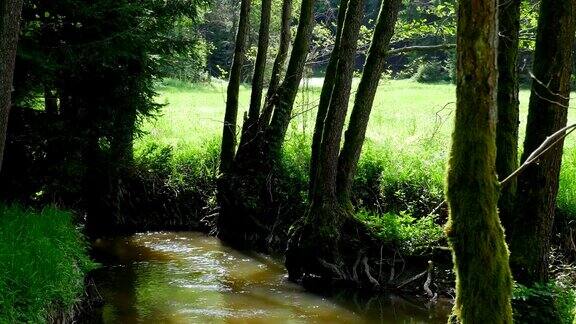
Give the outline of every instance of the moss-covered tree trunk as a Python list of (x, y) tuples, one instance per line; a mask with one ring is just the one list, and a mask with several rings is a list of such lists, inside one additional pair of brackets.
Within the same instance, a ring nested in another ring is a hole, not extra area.
[[(551, 0), (542, 0), (540, 7), (539, 23), (534, 60), (532, 85), (527, 126), (522, 158), (522, 162), (549, 136), (566, 125), (570, 92), (570, 81), (572, 66), (572, 52), (576, 27), (576, 0), (555, 1)], [(550, 239), (554, 218), (559, 181), (559, 175), (564, 144), (560, 142), (541, 157), (539, 161), (525, 170), (518, 178), (518, 213), (510, 241), (512, 265), (516, 281), (528, 285), (538, 282), (545, 282), (548, 278), (548, 258), (550, 246)]]
[(11, 104), (11, 95), (15, 60), (19, 31), (20, 20), (22, 8), (22, 0), (3, 0), (0, 4), (0, 171), (2, 166), (8, 120)]
[(385, 68), (386, 59), (386, 55), (398, 16), (398, 12), (401, 4), (401, 0), (388, 0), (383, 2), (374, 32), (371, 45), (368, 54), (360, 83), (357, 90), (354, 104), (349, 123), (348, 128), (345, 134), (345, 141), (339, 158), (337, 180), (337, 189), (340, 202), (348, 209), (351, 205), (350, 199), (352, 183), (364, 140), (374, 99), (381, 76)]
[(220, 172), (224, 173), (229, 170), (234, 158), (236, 146), (236, 127), (238, 111), (239, 90), (241, 79), (241, 70), (245, 60), (246, 44), (249, 31), (249, 20), (251, 0), (242, 0), (241, 3), (240, 15), (236, 39), (234, 55), (227, 90), (227, 96), (220, 158)]
[(495, 0), (459, 0), (457, 32), (457, 103), (454, 129), (448, 169), (446, 192), (449, 210), (449, 221), (445, 230), (452, 250), (456, 277), (456, 299), (452, 316), (462, 323), (512, 323), (511, 298), (512, 281), (508, 261), (509, 255), (497, 211), (498, 195), (498, 182), (495, 171), (496, 151), (496, 123), (497, 113), (496, 102), (497, 80), (497, 5)]
[[(316, 116), (315, 125), (323, 125), (325, 119), (327, 114), (334, 87), (334, 85), (339, 57), (341, 35), (348, 4), (348, 0), (342, 0), (340, 3), (338, 15), (336, 36), (335, 37), (334, 46), (327, 65)], [(320, 149), (324, 127), (315, 127), (312, 140), (310, 167), (310, 176), (309, 197), (311, 200), (314, 191), (318, 168), (318, 162), (320, 158)]]
[(261, 128), (264, 128), (268, 126), (273, 113), (273, 109), (276, 96), (278, 89), (288, 56), (291, 40), (291, 24), (290, 24), (292, 16), (292, 0), (284, 0), (282, 7), (280, 38), (279, 48), (273, 65), (270, 82), (268, 88), (263, 111), (259, 123)]
[[(499, 70), (497, 99), (498, 113), (496, 144), (497, 148), (496, 165), (496, 171), (500, 180), (504, 179), (518, 168), (518, 144), (519, 110), (518, 54), (520, 23), (520, 8), (521, 0), (499, 0), (499, 36), (498, 59), (498, 72)], [(516, 200), (517, 183), (515, 177), (508, 183), (502, 187), (499, 200), (499, 216), (507, 233), (510, 229), (515, 213), (514, 208)]]

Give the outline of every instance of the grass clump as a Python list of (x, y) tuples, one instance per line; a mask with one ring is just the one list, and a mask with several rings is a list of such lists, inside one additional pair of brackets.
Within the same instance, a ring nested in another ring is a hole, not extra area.
[(41, 323), (52, 320), (64, 314), (71, 314), (75, 305), (79, 300), (84, 290), (84, 276), (96, 266), (87, 255), (87, 244), (83, 236), (74, 224), (72, 214), (53, 207), (48, 207), (39, 212), (17, 206), (0, 206), (0, 323)]
[(363, 223), (380, 239), (384, 242), (396, 244), (402, 252), (411, 255), (421, 254), (430, 247), (436, 245), (445, 238), (442, 227), (436, 223), (434, 216), (428, 216), (417, 219), (405, 213), (395, 214), (391, 213), (381, 214), (375, 214), (364, 211), (360, 211), (356, 216)]

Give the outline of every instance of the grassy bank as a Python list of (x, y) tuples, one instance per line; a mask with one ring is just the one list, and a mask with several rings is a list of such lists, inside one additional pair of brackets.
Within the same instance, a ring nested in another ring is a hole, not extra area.
[(50, 207), (38, 212), (15, 206), (7, 207), (0, 204), (0, 323), (41, 323), (73, 313), (74, 308), (84, 291), (84, 276), (95, 266), (87, 255), (87, 245), (82, 235), (73, 223), (73, 214)]
[[(392, 211), (397, 212), (404, 211), (414, 214), (426, 214), (434, 203), (442, 199), (442, 191), (446, 158), (448, 153), (455, 101), (455, 90), (452, 84), (422, 84), (407, 80), (383, 81), (378, 90), (357, 177), (359, 199), (369, 200), (370, 207), (383, 212)], [(147, 133), (136, 142), (136, 151), (141, 155), (155, 145), (172, 147), (172, 167), (176, 178), (195, 176), (204, 178), (213, 177), (216, 163), (225, 105), (225, 83), (215, 82), (208, 84), (188, 84), (168, 79), (159, 86), (159, 101), (167, 105), (158, 119), (144, 122), (144, 129)], [(304, 184), (307, 180), (310, 140), (314, 125), (315, 111), (320, 91), (321, 80), (312, 78), (299, 94), (295, 104), (294, 115), (284, 149), (284, 163), (291, 176)], [(571, 136), (566, 142), (558, 205), (567, 214), (576, 218), (576, 136)], [(520, 94), (521, 110), (521, 144), (526, 122), (529, 90), (522, 90)], [(250, 90), (244, 87), (240, 91), (240, 108), (245, 111), (248, 106)], [(576, 122), (576, 115), (570, 110), (570, 122)], [(185, 161), (195, 161), (194, 167)], [(239, 126), (243, 113), (239, 113)]]

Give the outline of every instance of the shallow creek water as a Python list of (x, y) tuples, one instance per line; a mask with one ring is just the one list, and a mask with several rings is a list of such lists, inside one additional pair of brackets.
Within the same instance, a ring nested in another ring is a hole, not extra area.
[(343, 292), (329, 297), (308, 293), (301, 287), (288, 281), (283, 265), (270, 257), (257, 254), (245, 254), (225, 246), (217, 239), (200, 233), (188, 232), (160, 232), (138, 234), (127, 237), (99, 240), (94, 244), (97, 257), (104, 266), (95, 272), (94, 277), (98, 290), (105, 301), (100, 315), (105, 323), (445, 323), (448, 304), (428, 309), (425, 305), (408, 301), (396, 296), (369, 296)]

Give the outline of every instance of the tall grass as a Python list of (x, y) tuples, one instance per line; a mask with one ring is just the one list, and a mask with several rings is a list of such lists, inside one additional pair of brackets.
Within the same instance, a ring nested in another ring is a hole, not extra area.
[(87, 255), (87, 245), (80, 231), (75, 227), (72, 214), (52, 207), (37, 212), (17, 206), (0, 206), (0, 323), (43, 323), (63, 313), (70, 313), (84, 291), (84, 275), (95, 266)]
[[(381, 196), (370, 203), (382, 205), (377, 207), (385, 211), (390, 210), (423, 213), (442, 198), (442, 192), (445, 166), (449, 147), (455, 103), (455, 87), (450, 84), (423, 84), (408, 80), (386, 80), (381, 83), (376, 96), (363, 151), (358, 170), (356, 191), (366, 195)], [(207, 84), (189, 84), (166, 79), (159, 87), (159, 102), (168, 104), (156, 120), (144, 121), (145, 134), (136, 142), (137, 152), (151, 145), (165, 145), (173, 148), (174, 164), (181, 164), (192, 157), (198, 162), (198, 156), (207, 156), (205, 152), (217, 150), (221, 134), (225, 103), (226, 84), (222, 82)], [(320, 93), (321, 79), (310, 79), (300, 92), (295, 104), (293, 118), (284, 147), (284, 168), (289, 170), (292, 177), (299, 177), (301, 182), (306, 182), (310, 151), (310, 139), (314, 128), (315, 110)], [(576, 218), (576, 136), (566, 140), (558, 203), (560, 208)], [(522, 90), (520, 94), (521, 110), (520, 147), (524, 136), (529, 96), (529, 90)], [(247, 109), (250, 91), (246, 86), (240, 89), (240, 109), (238, 125), (241, 125), (243, 113)], [(569, 115), (570, 122), (576, 122), (576, 117), (570, 108)], [(367, 182), (374, 181), (375, 176), (379, 181), (367, 187)], [(218, 161), (212, 159), (202, 164), (214, 164)], [(385, 206), (392, 200), (394, 206)], [(210, 165), (210, 169), (214, 171), (215, 165)]]

